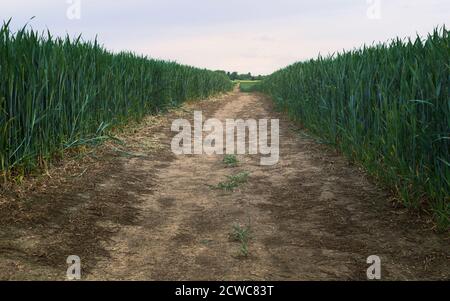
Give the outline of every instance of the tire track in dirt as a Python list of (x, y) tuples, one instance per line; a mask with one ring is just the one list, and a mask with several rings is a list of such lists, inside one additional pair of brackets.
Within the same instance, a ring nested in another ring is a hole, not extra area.
[[(440, 237), (427, 234), (417, 227), (412, 228), (407, 216), (399, 219), (388, 206), (388, 195), (369, 182), (362, 172), (335, 153), (309, 140), (300, 138), (288, 121), (281, 119), (281, 161), (273, 167), (259, 166), (259, 156), (238, 156), (240, 163), (236, 169), (227, 169), (222, 162), (223, 156), (179, 156), (157, 175), (158, 187), (153, 195), (144, 196), (140, 208), (142, 215), (142, 227), (124, 230), (118, 240), (126, 245), (125, 257), (120, 256), (92, 274), (91, 279), (112, 279), (193, 280), (312, 280), (335, 279), (365, 279), (367, 257), (374, 254), (382, 257), (384, 277), (395, 279), (441, 279), (449, 277), (447, 242)], [(204, 118), (231, 119), (259, 119), (277, 117), (267, 99), (260, 95), (236, 93), (218, 108), (203, 108)], [(249, 258), (239, 257), (239, 244), (229, 239), (233, 224), (245, 225), (249, 220), (252, 231)], [(216, 185), (227, 176), (242, 171), (251, 172), (249, 183), (232, 194), (211, 189), (208, 185)], [(427, 258), (433, 258), (426, 267)], [(116, 264), (122, 267), (115, 271)]]
[[(137, 157), (102, 157), (102, 164), (76, 181), (68, 180), (65, 184), (53, 183), (54, 189), (25, 195), (39, 200), (40, 206), (12, 206), (10, 201), (0, 202), (3, 215), (18, 218), (2, 225), (0, 245), (0, 265), (11, 267), (8, 273), (0, 272), (0, 279), (65, 279), (65, 257), (78, 252), (82, 259), (84, 279), (94, 280), (320, 280), (365, 279), (367, 257), (375, 254), (381, 256), (384, 279), (450, 279), (450, 245), (446, 234), (439, 235), (426, 228), (423, 220), (403, 210), (392, 208), (388, 194), (378, 188), (356, 167), (329, 148), (301, 135), (301, 131), (273, 109), (271, 102), (264, 95), (235, 92), (202, 102), (188, 104), (166, 115), (149, 119), (125, 139), (133, 152), (146, 155)], [(226, 168), (222, 162), (223, 156), (173, 156), (170, 150), (171, 122), (177, 118), (193, 119), (193, 110), (202, 110), (205, 119), (249, 119), (280, 118), (280, 161), (276, 166), (260, 167), (260, 156), (238, 156), (240, 163), (236, 168)], [(247, 259), (239, 255), (239, 244), (229, 238), (233, 224), (251, 225), (252, 235)], [(234, 192), (225, 192), (210, 188), (231, 175), (243, 171), (250, 172), (249, 182)], [(18, 217), (35, 214), (38, 208), (41, 213), (26, 221)], [(47, 251), (37, 256), (36, 252), (43, 248)], [(13, 243), (12, 238), (22, 243)]]

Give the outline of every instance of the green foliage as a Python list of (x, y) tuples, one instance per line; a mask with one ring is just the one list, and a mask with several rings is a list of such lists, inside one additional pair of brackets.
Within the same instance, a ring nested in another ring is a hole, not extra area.
[(240, 91), (242, 92), (246, 92), (246, 93), (258, 91), (259, 87), (260, 81), (240, 81), (239, 83)]
[(244, 74), (240, 74), (236, 72), (231, 72), (233, 73), (228, 72), (227, 75), (232, 81), (259, 81), (264, 79), (266, 77), (261, 75), (255, 76), (250, 73)]
[(231, 235), (232, 240), (240, 243), (240, 252), (242, 256), (247, 257), (248, 257), (249, 253), (249, 242), (251, 238), (251, 228), (250, 224), (244, 227), (238, 224), (234, 224), (233, 227)]
[(291, 117), (306, 126), (315, 134), (340, 148), (346, 155), (359, 162), (372, 174), (395, 190), (408, 207), (419, 208), (426, 204), (430, 204), (440, 226), (446, 230), (450, 224), (450, 101), (449, 97), (450, 77), (450, 37), (445, 27), (436, 30), (425, 39), (405, 40), (396, 39), (388, 44), (381, 44), (306, 62), (292, 65), (275, 73), (262, 82), (262, 90), (272, 95), (279, 109), (288, 112)]
[(226, 166), (230, 168), (235, 167), (238, 165), (238, 160), (236, 156), (237, 155), (226, 155), (223, 161)]
[(227, 175), (227, 180), (218, 184), (216, 188), (221, 189), (227, 191), (233, 191), (243, 184), (247, 183), (249, 178), (250, 174), (249, 172), (242, 172), (236, 175), (228, 176)]
[(147, 114), (152, 114), (172, 106), (176, 106), (187, 100), (202, 99), (216, 93), (232, 89), (232, 84), (225, 74), (180, 65), (175, 63), (155, 60), (125, 52), (114, 54), (107, 51), (95, 41), (85, 43), (80, 37), (74, 40), (68, 38), (53, 38), (51, 34), (41, 35), (34, 31), (24, 28), (16, 33), (10, 31), (8, 21), (0, 29), (0, 171), (4, 172), (13, 168), (33, 169), (38, 164), (38, 160), (45, 160), (68, 146), (93, 138), (96, 133), (103, 137), (104, 125), (116, 126), (131, 119), (139, 120)]

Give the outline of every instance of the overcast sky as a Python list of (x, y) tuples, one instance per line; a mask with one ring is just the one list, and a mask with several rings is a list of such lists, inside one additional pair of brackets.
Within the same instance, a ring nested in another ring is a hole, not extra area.
[(438, 25), (447, 25), (450, 17), (450, 0), (237, 0), (42, 0), (38, 1), (24, 0), (0, 0), (0, 20), (12, 19), (13, 29), (21, 27), (34, 17), (29, 23), (34, 29), (43, 30), (48, 28), (53, 34), (75, 36), (81, 33), (85, 39), (92, 39), (97, 35), (100, 42), (107, 48), (114, 51), (129, 50), (154, 57), (210, 69), (268, 74), (294, 62), (316, 57), (319, 53), (323, 55), (344, 49), (349, 49), (377, 41), (383, 41), (399, 36), (424, 35)]

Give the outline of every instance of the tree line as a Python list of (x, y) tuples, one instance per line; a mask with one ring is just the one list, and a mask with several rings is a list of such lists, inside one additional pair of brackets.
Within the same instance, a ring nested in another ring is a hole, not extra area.
[(252, 75), (250, 72), (245, 74), (241, 74), (237, 72), (227, 72), (222, 70), (218, 70), (215, 72), (221, 73), (227, 75), (229, 79), (233, 81), (238, 80), (250, 80), (254, 81), (258, 80), (262, 80), (266, 77), (262, 75)]

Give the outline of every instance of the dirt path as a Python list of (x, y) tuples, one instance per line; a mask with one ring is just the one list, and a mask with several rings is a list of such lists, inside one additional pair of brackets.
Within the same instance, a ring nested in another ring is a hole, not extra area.
[[(370, 182), (363, 172), (332, 150), (305, 137), (298, 129), (274, 112), (269, 101), (262, 95), (234, 92), (205, 102), (191, 104), (163, 116), (149, 118), (130, 135), (126, 134), (127, 153), (117, 153), (106, 147), (99, 156), (83, 160), (81, 165), (68, 170), (65, 178), (39, 180), (24, 191), (4, 191), (0, 204), (0, 279), (64, 279), (67, 267), (65, 261), (68, 255), (79, 255), (82, 260), (84, 280), (329, 280), (366, 279), (367, 257), (373, 255), (381, 256), (383, 279), (450, 279), (450, 245), (447, 234), (436, 235), (423, 220), (402, 209), (393, 207), (387, 194)], [(173, 134), (169, 131), (172, 120), (180, 117), (193, 119), (193, 110), (202, 110), (205, 118), (216, 118), (223, 121), (228, 118), (244, 119), (281, 118), (281, 156), (279, 164), (271, 167), (259, 166), (259, 156), (239, 156), (238, 167), (227, 168), (222, 161), (224, 156), (174, 156), (169, 149)], [(249, 181), (233, 193), (210, 188), (230, 175), (249, 171)], [(235, 224), (251, 227), (248, 258), (240, 254), (240, 244), (229, 237)]]

